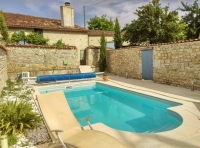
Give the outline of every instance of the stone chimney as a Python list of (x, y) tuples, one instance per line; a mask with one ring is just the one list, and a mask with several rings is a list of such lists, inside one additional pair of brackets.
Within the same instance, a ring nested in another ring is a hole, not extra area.
[(71, 7), (69, 2), (66, 2), (65, 5), (61, 6), (60, 5), (61, 20), (61, 25), (65, 27), (74, 27), (74, 9)]

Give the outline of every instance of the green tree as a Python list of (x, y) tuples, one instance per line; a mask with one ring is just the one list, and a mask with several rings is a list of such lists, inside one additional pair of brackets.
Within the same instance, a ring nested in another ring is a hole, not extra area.
[(114, 31), (114, 23), (112, 19), (108, 20), (106, 17), (106, 15), (102, 15), (101, 17), (95, 16), (95, 17), (90, 19), (87, 23), (88, 23), (88, 29), (91, 30), (99, 30), (110, 31)]
[(47, 45), (49, 40), (50, 39), (45, 38), (40, 34), (37, 32), (33, 32), (29, 34), (26, 36), (26, 41), (31, 44), (42, 45)]
[(106, 70), (106, 66), (107, 68), (106, 63), (106, 41), (104, 32), (102, 32), (100, 40), (100, 46), (101, 44), (100, 48), (100, 52), (99, 67), (101, 72)]
[(182, 2), (181, 1), (183, 8), (179, 8), (177, 9), (182, 11), (187, 13), (182, 17), (184, 21), (188, 24), (187, 37), (189, 39), (191, 39), (198, 38), (200, 31), (200, 8), (198, 4), (198, 0), (194, 0), (194, 3), (192, 4), (190, 4)]
[(2, 35), (2, 39), (7, 42), (9, 41), (9, 38), (8, 29), (5, 22), (4, 18), (3, 13), (4, 12), (0, 11), (0, 34)]
[(161, 8), (160, 0), (152, 0), (152, 2), (139, 8), (135, 13), (138, 17), (138, 19), (137, 20), (133, 20), (131, 24), (127, 24), (123, 29), (123, 31), (125, 31), (124, 39), (125, 41), (129, 41), (131, 45), (142, 42), (149, 41), (152, 43), (168, 42), (180, 40), (186, 38), (185, 34), (185, 30), (187, 26), (185, 22), (181, 20), (179, 20), (178, 13), (177, 11), (173, 11), (169, 12), (169, 6), (165, 6), (164, 8)]
[(122, 46), (122, 42), (121, 31), (119, 23), (117, 17), (115, 21), (115, 25), (114, 32), (115, 30), (114, 39), (114, 43), (115, 49), (123, 47)]
[(18, 41), (24, 41), (25, 43), (26, 38), (25, 33), (22, 31), (18, 31), (20, 32), (16, 32), (12, 34), (11, 38), (11, 42), (18, 43), (20, 42)]

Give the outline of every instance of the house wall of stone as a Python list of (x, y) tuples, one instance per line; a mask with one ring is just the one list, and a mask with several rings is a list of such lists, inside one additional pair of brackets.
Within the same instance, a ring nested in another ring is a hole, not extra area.
[[(89, 47), (91, 45), (96, 46), (100, 46), (100, 35), (98, 36), (89, 36)], [(114, 38), (113, 40), (113, 36), (105, 36), (106, 41), (109, 42), (113, 42)]]
[[(51, 46), (21, 45), (14, 45), (10, 44), (12, 45), (6, 45), (7, 52), (8, 66), (8, 74), (9, 78), (13, 79), (16, 78), (17, 74), (21, 74), (23, 72), (30, 72), (30, 76), (33, 77), (39, 75), (49, 74), (56, 73), (74, 73), (79, 72), (78, 65), (79, 65), (78, 56), (78, 51), (76, 47), (70, 46), (66, 48), (56, 48)], [(67, 65), (64, 64), (64, 61), (66, 61)]]
[(57, 42), (58, 40), (62, 39), (62, 41), (66, 44), (70, 45), (71, 46), (75, 46), (78, 48), (76, 49), (82, 50), (86, 48), (87, 46), (88, 48), (88, 37), (87, 32), (71, 32), (56, 30), (43, 30), (43, 35), (45, 38), (49, 38), (50, 40), (49, 39), (49, 44), (52, 45), (52, 44)]
[(0, 44), (0, 95), (1, 93), (1, 92), (6, 83), (7, 77), (8, 79), (7, 72), (7, 58), (6, 51), (2, 49), (2, 47)]
[[(200, 90), (200, 40), (196, 41), (166, 44), (154, 45), (150, 47), (153, 49), (153, 81), (157, 83), (161, 83), (170, 85), (183, 87), (187, 88), (191, 88), (191, 82), (194, 81), (194, 87), (196, 90)], [(107, 51), (107, 61), (108, 71), (112, 73), (120, 76), (134, 78), (138, 79), (142, 79), (142, 60), (141, 53), (142, 55), (142, 50), (149, 47), (133, 47), (129, 48), (114, 50)]]

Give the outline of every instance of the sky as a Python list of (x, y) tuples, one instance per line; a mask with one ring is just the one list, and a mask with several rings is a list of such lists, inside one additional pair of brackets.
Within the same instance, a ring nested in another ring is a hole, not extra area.
[[(118, 18), (119, 21), (122, 28), (126, 23), (131, 23), (132, 19), (137, 19), (137, 17), (134, 13), (138, 8), (151, 2), (151, 0), (0, 0), (0, 10), (4, 11), (5, 12), (9, 12), (29, 15), (49, 18), (60, 19), (60, 6), (65, 4), (63, 3), (68, 2), (70, 2), (72, 7), (74, 8), (74, 12), (75, 24), (80, 26), (84, 26), (84, 22), (83, 7), (86, 6), (86, 21), (89, 21), (89, 19), (94, 17), (95, 16), (99, 16), (99, 17), (105, 14), (106, 15), (108, 19), (113, 19)], [(193, 0), (160, 0), (161, 6), (163, 7), (169, 4), (170, 10), (174, 10), (182, 6), (180, 1), (182, 1), (189, 4), (193, 4)], [(184, 15), (184, 13), (180, 11), (178, 16), (180, 16)]]

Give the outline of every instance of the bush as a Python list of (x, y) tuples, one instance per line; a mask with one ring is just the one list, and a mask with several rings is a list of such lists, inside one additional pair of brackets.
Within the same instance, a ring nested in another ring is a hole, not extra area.
[(33, 111), (32, 104), (26, 102), (8, 101), (10, 100), (7, 101), (0, 104), (1, 111), (0, 122), (0, 129), (4, 135), (9, 135), (18, 133), (22, 134), (26, 134), (25, 128), (26, 129), (34, 129), (38, 127), (42, 123), (42, 119), (40, 115), (37, 113)]
[(42, 45), (48, 45), (48, 43), (49, 39), (45, 38), (40, 34), (37, 32), (33, 32), (29, 34), (26, 36), (26, 41), (31, 44)]
[(67, 46), (69, 45), (64, 43), (63, 44), (62, 39), (58, 40), (57, 42), (52, 45), (54, 46)]
[(11, 38), (11, 42), (18, 43), (21, 41), (24, 41), (25, 43), (26, 38), (25, 33), (22, 31), (18, 31), (20, 32), (16, 32), (12, 34)]

